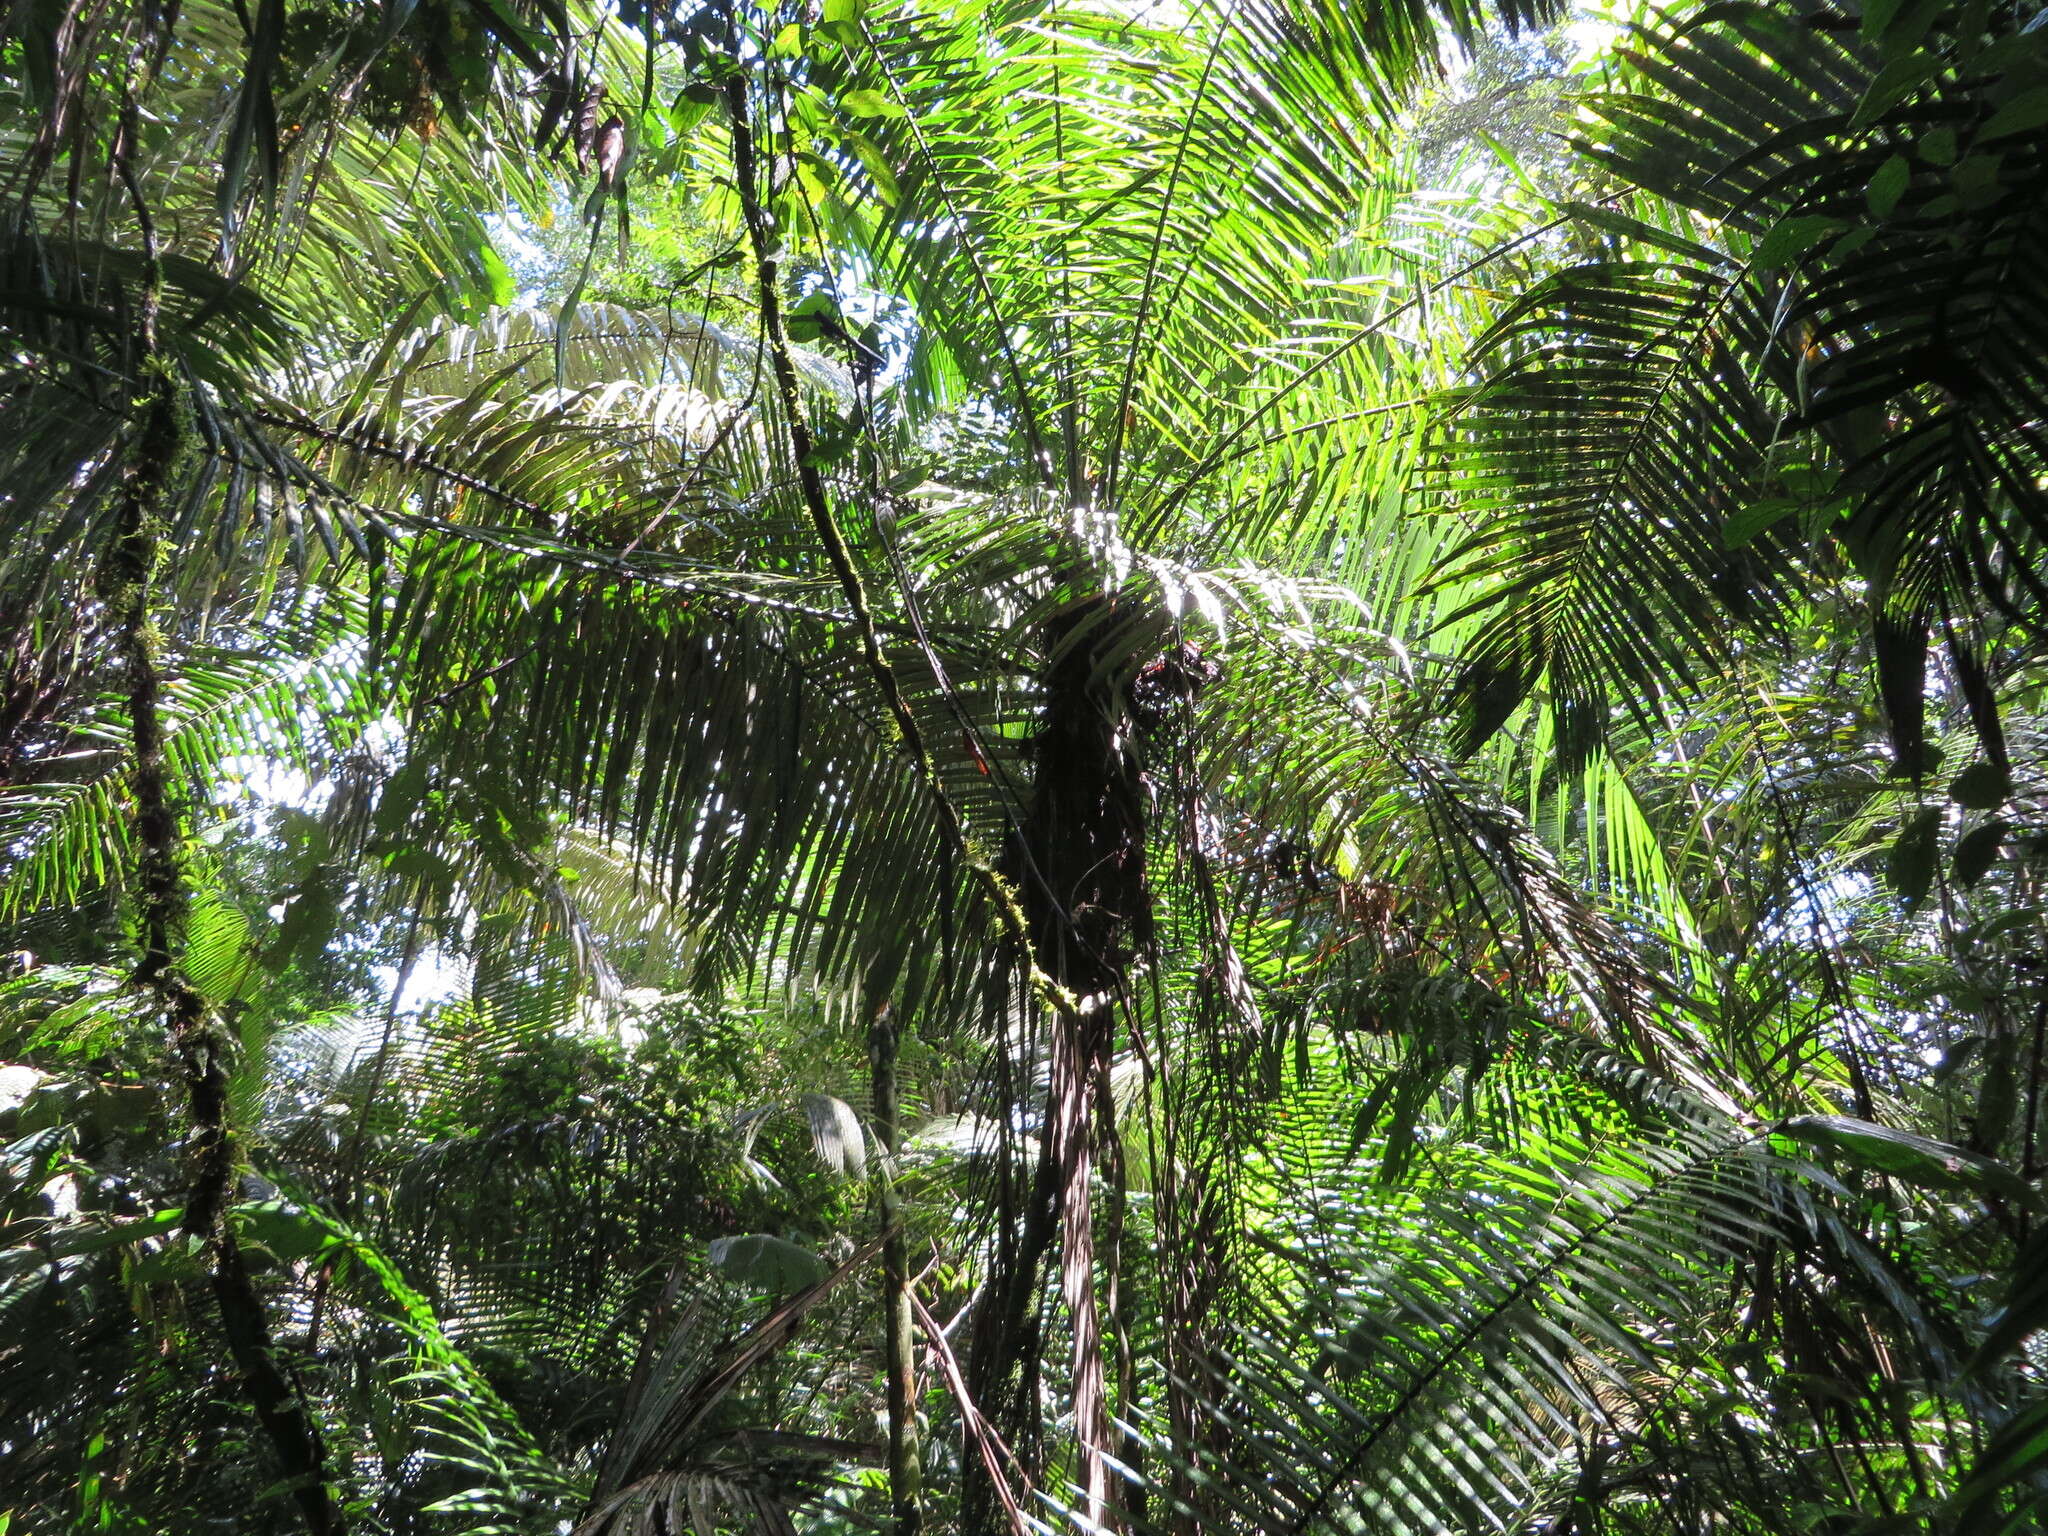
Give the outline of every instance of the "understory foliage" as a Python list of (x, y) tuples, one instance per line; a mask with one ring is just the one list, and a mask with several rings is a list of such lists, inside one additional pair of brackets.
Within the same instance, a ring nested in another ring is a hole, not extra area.
[(0, 1532), (1009, 1533), (1969, 1533), (2035, 1530), (2048, 1516), (2048, 1143), (2048, 671), (2048, 13), (2032, 0), (1681, 4), (1594, 16), (1541, 0), (687, 0), (29, 1), (0, 23)]

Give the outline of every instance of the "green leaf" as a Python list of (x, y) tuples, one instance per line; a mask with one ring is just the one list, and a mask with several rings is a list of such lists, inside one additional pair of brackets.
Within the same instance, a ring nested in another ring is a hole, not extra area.
[(1843, 1116), (1799, 1116), (1783, 1122), (1775, 1130), (1798, 1141), (1831, 1151), (1858, 1168), (1894, 1177), (1923, 1188), (1994, 1196), (2030, 1203), (2034, 1195), (2028, 1181), (1999, 1161), (1912, 1132)]
[(1911, 174), (1910, 164), (1903, 155), (1893, 154), (1872, 177), (1866, 188), (1866, 203), (1872, 215), (1880, 219), (1887, 218), (1896, 208), (1910, 182)]
[(1835, 487), (1839, 477), (1834, 471), (1810, 464), (1792, 463), (1780, 466), (1776, 471), (1777, 480), (1794, 496), (1809, 499), (1825, 495)]
[(110, 1226), (84, 1225), (64, 1228), (58, 1233), (43, 1240), (38, 1248), (46, 1259), (79, 1257), (133, 1244), (142, 1240), (171, 1233), (183, 1218), (183, 1209), (171, 1208), (144, 1217)]
[(1981, 143), (2030, 132), (2048, 123), (2048, 86), (2041, 86), (2023, 91), (2004, 103), (1976, 134), (1976, 141)]
[(905, 109), (881, 91), (869, 88), (858, 88), (845, 92), (838, 100), (843, 110), (855, 116), (873, 118), (902, 118), (907, 116)]
[(311, 1257), (321, 1252), (334, 1238), (325, 1223), (304, 1208), (286, 1201), (244, 1202), (235, 1208), (233, 1215), (241, 1236), (247, 1241), (260, 1245), (280, 1259), (287, 1261)]
[(1905, 0), (1877, 6), (1882, 20), (1873, 20), (1867, 6), (1863, 24), (1864, 35), (1877, 42), (1880, 56), (1891, 61), (1917, 60), (1930, 70), (1942, 65), (1941, 55), (1934, 50), (1921, 48), (1922, 42), (1935, 21), (1950, 9), (1951, 0)]
[(1787, 266), (1837, 234), (1850, 229), (1846, 220), (1818, 215), (1799, 215), (1784, 219), (1771, 229), (1755, 248), (1752, 259), (1755, 266), (1770, 268)]
[(842, 136), (844, 144), (857, 158), (876, 186), (877, 194), (885, 205), (892, 207), (900, 200), (900, 190), (892, 169), (885, 155), (867, 136), (856, 131), (849, 131)]
[(1927, 894), (1932, 882), (1935, 865), (1935, 844), (1942, 817), (1940, 807), (1929, 807), (1921, 810), (1903, 826), (1888, 852), (1886, 874), (1890, 884), (1908, 910), (1917, 907)]
[(1996, 859), (2009, 831), (2009, 825), (2002, 820), (1994, 820), (1975, 829), (1960, 840), (1953, 856), (1953, 876), (1965, 890), (1974, 887)]
[(836, 195), (841, 169), (815, 152), (801, 150), (794, 158), (798, 181), (813, 205), (821, 205)]
[(712, 103), (693, 100), (685, 93), (678, 96), (670, 114), (670, 130), (679, 138), (692, 132), (712, 111)]
[(2027, 906), (2016, 906), (1997, 913), (1982, 922), (1960, 930), (1957, 941), (1965, 945), (1982, 945), (2029, 926), (2039, 920), (2042, 915), (2038, 908)]
[(505, 306), (513, 303), (517, 296), (517, 285), (509, 266), (491, 243), (485, 242), (477, 248), (476, 258), (487, 302), (494, 306)]
[(1958, 774), (1950, 786), (1950, 798), (1964, 808), (1974, 810), (1990, 810), (2002, 805), (2010, 795), (2012, 787), (2008, 773), (1997, 764), (1988, 760), (1975, 763)]
[(2001, 178), (2004, 157), (1994, 154), (1973, 154), (1962, 160), (1949, 171), (1948, 178), (1960, 205), (1966, 209), (1981, 208), (1995, 201), (2002, 191)]
[(1801, 503), (1790, 498), (1777, 497), (1763, 499), (1730, 515), (1724, 524), (1722, 532), (1722, 547), (1732, 549), (1746, 546), (1767, 530), (1800, 510)]
[(1886, 65), (1869, 87), (1852, 117), (1850, 125), (1852, 130), (1866, 127), (1883, 115), (1888, 109), (1917, 89), (1940, 69), (1942, 61), (1938, 55), (1928, 52), (1915, 51), (1894, 59)]
[(1710, 267), (1722, 265), (1729, 259), (1726, 254), (1666, 229), (1638, 220), (1604, 204), (1567, 201), (1558, 205), (1560, 212), (1567, 214), (1577, 223), (1682, 255), (1689, 260)]
[(821, 20), (828, 24), (858, 24), (866, 12), (866, 0), (824, 0)]
[(842, 461), (851, 455), (859, 444), (861, 423), (858, 412), (844, 417), (836, 413), (828, 416), (820, 423), (814, 435), (811, 448), (804, 461), (808, 467), (823, 468)]
[(798, 1291), (823, 1279), (831, 1269), (817, 1254), (771, 1234), (749, 1234), (711, 1240), (707, 1251), (710, 1264), (735, 1283), (761, 1292), (784, 1293)]
[(820, 288), (802, 297), (788, 311), (785, 318), (786, 327), (792, 339), (807, 343), (815, 342), (830, 331), (843, 329), (839, 307), (829, 291)]

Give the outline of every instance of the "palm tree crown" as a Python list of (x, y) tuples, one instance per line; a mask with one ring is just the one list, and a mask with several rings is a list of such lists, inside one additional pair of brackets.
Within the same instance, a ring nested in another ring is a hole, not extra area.
[(19, 5), (1, 25), (6, 280), (0, 283), (0, 1141), (0, 1530), (249, 1530), (988, 1533), (1064, 1524), (1128, 1533), (2021, 1531), (2047, 1507), (2041, 1375), (2041, 673), (2048, 30), (2032, 1), (1653, 9), (1576, 56), (1548, 2), (720, 0), (113, 3)]

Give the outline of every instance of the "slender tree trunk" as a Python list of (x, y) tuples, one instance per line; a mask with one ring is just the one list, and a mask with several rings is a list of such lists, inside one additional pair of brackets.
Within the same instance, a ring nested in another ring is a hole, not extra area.
[(904, 1229), (903, 1208), (896, 1185), (900, 1134), (897, 1066), (900, 1030), (885, 1000), (877, 1006), (870, 1021), (869, 1042), (874, 1122), (882, 1153), (876, 1175), (877, 1206), (882, 1229), (882, 1286), (889, 1428), (888, 1469), (895, 1536), (918, 1536), (922, 1526), (921, 1485), (922, 1467), (916, 1420), (917, 1398), (914, 1359), (914, 1329), (908, 1237)]
[(229, 1115), (228, 1040), (177, 962), (187, 904), (181, 859), (182, 828), (171, 794), (164, 753), (160, 641), (152, 617), (152, 586), (161, 558), (161, 503), (185, 444), (176, 372), (157, 344), (162, 275), (154, 226), (129, 160), (139, 127), (132, 100), (123, 112), (116, 169), (135, 207), (144, 249), (144, 278), (137, 319), (138, 428), (130, 444), (117, 503), (118, 534), (102, 569), (102, 592), (117, 625), (118, 651), (125, 672), (133, 745), (133, 827), (137, 850), (137, 910), (141, 955), (134, 980), (154, 996), (165, 1019), (173, 1053), (186, 1088), (193, 1170), (182, 1225), (206, 1245), (210, 1282), (230, 1350), (253, 1408), (309, 1529), (317, 1536), (334, 1536), (343, 1526), (328, 1489), (319, 1435), (298, 1391), (279, 1363), (266, 1312), (226, 1214), (234, 1193), (237, 1156)]
[[(724, 86), (735, 186), (751, 252), (765, 349), (796, 462), (795, 481), (828, 563), (844, 595), (859, 637), (866, 669), (877, 686), (914, 771), (931, 800), (940, 833), (992, 907), (998, 927), (1027, 978), (1034, 999), (1061, 1035), (1076, 1029), (1082, 1012), (1073, 994), (1041, 960), (1038, 914), (1046, 904), (1029, 907), (976, 838), (946, 792), (936, 761), (882, 646), (866, 588), (813, 455), (814, 440), (783, 314), (779, 233), (760, 196), (761, 168), (746, 75), (736, 72)], [(1022, 1281), (1027, 1299), (1050, 1233), (1051, 1200), (1036, 1201), (1023, 1250), (1030, 1262)], [(1003, 1343), (996, 1381), (1009, 1381), (1018, 1355), (1014, 1343)], [(992, 1288), (1017, 1293), (1009, 1277), (996, 1277)], [(735, 22), (731, 40), (733, 58), (744, 56)], [(978, 1479), (971, 1476), (964, 1505), (973, 1508)], [(1077, 1172), (1086, 1180), (1085, 1152)], [(1049, 1164), (1041, 1172), (1041, 1184), (1052, 1174)]]

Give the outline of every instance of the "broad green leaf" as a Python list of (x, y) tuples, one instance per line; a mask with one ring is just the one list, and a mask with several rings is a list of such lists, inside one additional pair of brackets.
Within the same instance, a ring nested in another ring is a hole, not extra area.
[(1837, 218), (1815, 215), (1801, 215), (1781, 220), (1756, 246), (1752, 258), (1755, 265), (1766, 268), (1785, 267), (1851, 226), (1845, 221)]
[(2038, 86), (2022, 92), (2004, 103), (1976, 134), (1976, 141), (1981, 143), (2031, 132), (2048, 124), (2048, 86)]
[(845, 146), (852, 151), (875, 184), (877, 193), (885, 205), (894, 207), (900, 199), (900, 191), (892, 168), (883, 152), (865, 134), (849, 130), (841, 136)]
[(1995, 1160), (1909, 1131), (1842, 1116), (1798, 1116), (1781, 1123), (1777, 1132), (1807, 1144), (1833, 1151), (1854, 1165), (1869, 1172), (1886, 1174), (1927, 1189), (1963, 1192), (2031, 1203), (2033, 1196), (2031, 1185), (2015, 1171)]
[(1866, 189), (1866, 203), (1873, 217), (1880, 219), (1888, 218), (1895, 209), (1910, 183), (1911, 175), (1910, 164), (1903, 155), (1894, 154), (1883, 163), (1872, 177)]
[(901, 118), (906, 116), (905, 108), (881, 91), (869, 88), (858, 88), (846, 92), (839, 97), (840, 106), (852, 115), (873, 118)]
[(817, 1254), (772, 1234), (748, 1234), (711, 1240), (708, 1249), (709, 1263), (735, 1283), (765, 1293), (790, 1293), (819, 1282), (831, 1269)]
[(1952, 125), (1942, 124), (1921, 135), (1916, 147), (1921, 157), (1938, 166), (1947, 166), (1954, 163), (1958, 155), (1957, 133)]
[(1861, 129), (1873, 123), (1894, 105), (1932, 78), (1943, 67), (1940, 56), (1931, 52), (1914, 51), (1895, 58), (1886, 65), (1867, 90), (1851, 119), (1851, 129)]
[(335, 1240), (328, 1224), (305, 1208), (287, 1201), (242, 1202), (233, 1209), (233, 1219), (244, 1238), (263, 1247), (282, 1260), (290, 1261), (315, 1256)]
[(1948, 171), (1948, 179), (1961, 207), (1967, 210), (1979, 209), (1996, 200), (2002, 191), (2001, 178), (2004, 164), (2003, 157), (1995, 154), (1970, 154)]
[(1722, 538), (1724, 547), (1732, 549), (1743, 547), (1771, 528), (1801, 509), (1801, 503), (1793, 499), (1780, 497), (1760, 500), (1730, 515), (1723, 527)]
[(1957, 883), (1967, 890), (1974, 887), (1996, 859), (2009, 831), (2008, 824), (2001, 820), (1994, 820), (1976, 828), (1959, 840), (1953, 856), (1953, 873)]
[(1889, 883), (1908, 910), (1918, 906), (1930, 890), (1935, 868), (1936, 839), (1942, 820), (1942, 811), (1936, 806), (1918, 811), (1900, 830), (1888, 853), (1886, 871)]
[(68, 1225), (39, 1242), (35, 1247), (43, 1262), (58, 1258), (80, 1257), (134, 1244), (149, 1238), (167, 1235), (175, 1231), (183, 1217), (182, 1209), (173, 1208), (155, 1212), (149, 1216), (105, 1226), (94, 1224)]
[(787, 311), (785, 322), (792, 339), (808, 343), (815, 342), (829, 333), (844, 329), (837, 301), (829, 291), (821, 288), (804, 295)]
[(1950, 785), (1950, 798), (1966, 810), (1990, 810), (2004, 804), (2012, 790), (2011, 780), (2006, 771), (1996, 763), (1987, 760), (1975, 763), (1959, 773)]
[(493, 244), (486, 242), (477, 247), (477, 259), (482, 283), (488, 303), (497, 306), (511, 305), (517, 296), (517, 285), (510, 268)]

